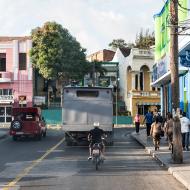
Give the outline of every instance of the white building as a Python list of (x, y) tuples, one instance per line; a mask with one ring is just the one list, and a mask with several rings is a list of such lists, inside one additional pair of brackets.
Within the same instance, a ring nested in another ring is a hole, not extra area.
[(152, 88), (150, 84), (152, 80), (152, 73), (154, 62), (154, 56), (153, 49), (146, 50), (142, 49), (134, 48), (130, 49), (126, 48), (118, 48), (114, 57), (112, 61), (119, 62), (119, 76), (120, 80), (119, 81), (120, 95), (126, 105), (128, 111), (130, 111), (133, 117), (137, 112), (141, 115), (143, 115), (150, 109), (154, 109), (156, 105), (159, 108), (160, 100), (160, 93), (156, 90), (160, 90), (158, 89)]

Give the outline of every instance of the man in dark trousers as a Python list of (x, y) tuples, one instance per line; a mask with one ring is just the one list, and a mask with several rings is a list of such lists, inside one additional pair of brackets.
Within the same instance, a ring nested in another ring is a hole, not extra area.
[(153, 115), (150, 111), (150, 109), (147, 114), (145, 116), (143, 123), (144, 123), (146, 119), (146, 127), (147, 133), (147, 137), (151, 135), (150, 134), (151, 125), (153, 121)]
[(89, 153), (90, 155), (88, 159), (92, 159), (92, 146), (96, 143), (101, 143), (102, 148), (101, 153), (103, 158), (104, 157), (105, 147), (105, 146), (102, 140), (102, 137), (105, 136), (105, 132), (103, 130), (99, 128), (99, 123), (94, 123), (94, 129), (90, 130), (88, 137), (89, 142), (90, 140), (89, 149)]

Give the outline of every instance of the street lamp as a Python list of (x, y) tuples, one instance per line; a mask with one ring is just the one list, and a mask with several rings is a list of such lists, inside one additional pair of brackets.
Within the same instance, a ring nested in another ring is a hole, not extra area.
[(117, 107), (118, 103), (118, 86), (120, 85), (118, 85), (120, 78), (117, 78), (116, 81), (116, 126), (117, 128), (118, 118), (118, 105)]
[(115, 99), (116, 97), (115, 103), (115, 107), (116, 105), (115, 110), (115, 115), (116, 119), (115, 122), (117, 123), (115, 123), (117, 127), (118, 121), (118, 107), (117, 109), (118, 105), (117, 107), (118, 103), (118, 99), (117, 101), (118, 97), (118, 85), (119, 87), (118, 83), (120, 79), (119, 78), (119, 63), (116, 63), (116, 82), (115, 80), (116, 84), (115, 83), (116, 87), (116, 94)]

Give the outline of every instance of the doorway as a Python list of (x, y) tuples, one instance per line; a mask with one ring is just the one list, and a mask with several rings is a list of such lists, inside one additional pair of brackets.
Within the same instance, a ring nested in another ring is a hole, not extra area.
[(10, 106), (0, 106), (0, 123), (8, 123), (12, 121), (12, 117), (11, 113), (12, 111), (12, 107)]

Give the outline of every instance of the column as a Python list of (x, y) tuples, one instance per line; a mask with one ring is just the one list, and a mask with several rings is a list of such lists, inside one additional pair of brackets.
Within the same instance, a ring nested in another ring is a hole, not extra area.
[(140, 71), (138, 74), (138, 89), (140, 92)]
[(133, 72), (131, 73), (132, 79), (132, 90), (135, 90), (135, 72)]
[(14, 80), (18, 80), (18, 68), (19, 64), (18, 66), (19, 62), (19, 53), (18, 40), (13, 40), (13, 66)]
[(149, 84), (149, 90), (152, 91), (152, 85), (151, 87), (152, 79), (152, 72), (149, 72), (150, 84), (149, 82), (150, 86)]
[(27, 66), (28, 76), (28, 80), (32, 80), (32, 65), (30, 55), (30, 51), (32, 47), (32, 41), (31, 40), (27, 40), (26, 42), (27, 52), (26, 51), (27, 55)]

